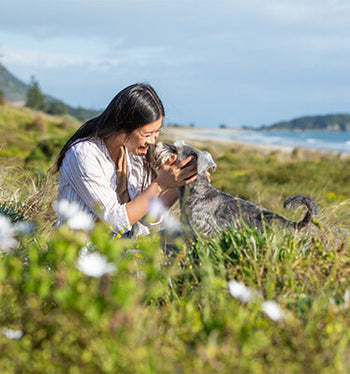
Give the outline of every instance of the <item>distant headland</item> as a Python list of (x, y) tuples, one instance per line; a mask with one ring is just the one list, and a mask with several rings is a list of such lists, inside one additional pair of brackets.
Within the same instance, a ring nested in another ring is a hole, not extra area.
[(350, 131), (350, 114), (330, 114), (326, 115), (322, 115), (308, 116), (301, 117), (287, 121), (282, 121), (272, 125), (264, 125), (258, 128), (251, 129), (249, 130), (270, 131)]

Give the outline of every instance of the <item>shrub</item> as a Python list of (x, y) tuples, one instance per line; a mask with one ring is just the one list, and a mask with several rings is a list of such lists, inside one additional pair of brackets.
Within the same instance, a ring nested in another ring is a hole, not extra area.
[[(152, 372), (173, 373), (253, 372), (276, 373), (283, 366), (283, 373), (307, 372), (328, 373), (345, 373), (349, 368), (346, 357), (349, 353), (349, 271), (348, 260), (350, 243), (346, 242), (342, 252), (325, 246), (318, 236), (287, 235), (283, 232), (266, 232), (262, 234), (247, 228), (240, 231), (227, 231), (211, 239), (204, 239), (195, 243), (176, 241), (178, 251), (170, 256), (163, 253), (160, 238), (157, 234), (137, 240), (111, 238), (107, 226), (98, 223), (91, 234), (75, 232), (64, 226), (47, 236), (38, 232), (23, 238), (17, 238), (20, 242), (16, 250), (3, 256), (0, 262), (0, 326), (1, 372), (51, 373), (64, 372), (81, 373)], [(81, 262), (80, 251), (84, 246), (93, 252), (101, 264), (88, 267)], [(233, 279), (243, 292), (249, 292), (245, 298), (227, 285)], [(100, 273), (96, 274), (96, 266), (105, 266)]]
[(46, 124), (44, 118), (43, 120), (42, 116), (38, 116), (31, 122), (27, 125), (27, 130), (35, 130), (41, 133), (45, 132), (46, 128)]

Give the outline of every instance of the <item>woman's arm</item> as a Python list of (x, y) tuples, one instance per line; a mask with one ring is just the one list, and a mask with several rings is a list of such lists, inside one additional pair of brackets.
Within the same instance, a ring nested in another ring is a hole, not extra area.
[(159, 171), (158, 175), (145, 191), (144, 191), (134, 199), (126, 204), (126, 209), (130, 224), (134, 224), (147, 214), (151, 201), (156, 198), (161, 197), (166, 206), (170, 206), (175, 202), (177, 197), (178, 197), (176, 188), (183, 186), (192, 182), (196, 179), (197, 166), (196, 164), (185, 167), (192, 159), (192, 155), (181, 162), (175, 156), (168, 160)]
[(179, 197), (179, 192), (177, 188), (173, 188), (175, 189), (170, 189), (165, 192), (161, 197), (161, 200), (164, 206), (169, 209), (170, 208), (171, 208), (178, 199)]
[(176, 161), (176, 157), (168, 160), (150, 186), (133, 200), (125, 204), (120, 204), (117, 198), (116, 191), (112, 188), (109, 177), (106, 176), (106, 168), (113, 168), (110, 173), (114, 173), (114, 166), (110, 165), (109, 161), (104, 161), (100, 152), (95, 146), (89, 142), (82, 142), (73, 147), (67, 152), (63, 163), (60, 170), (75, 191), (89, 208), (104, 221), (110, 224), (115, 229), (124, 231), (131, 230), (132, 226), (147, 214), (152, 199), (159, 197), (164, 194), (164, 196), (170, 196), (172, 192), (175, 188), (189, 183), (195, 180), (196, 165), (184, 167), (190, 160), (189, 158), (181, 162)]

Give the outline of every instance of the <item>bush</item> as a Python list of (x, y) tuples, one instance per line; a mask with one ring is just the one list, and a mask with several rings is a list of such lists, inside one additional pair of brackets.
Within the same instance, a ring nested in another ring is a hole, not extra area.
[(36, 146), (25, 159), (25, 162), (28, 163), (32, 161), (44, 161), (48, 162), (52, 161), (53, 157), (58, 154), (59, 150), (62, 148), (66, 141), (66, 139), (61, 137), (56, 137), (54, 138), (44, 139), (37, 142)]
[(0, 106), (2, 106), (6, 104), (5, 95), (3, 90), (1, 88), (0, 91)]
[[(276, 373), (283, 366), (283, 373), (307, 372), (328, 373), (346, 373), (349, 368), (346, 358), (349, 353), (349, 270), (348, 261), (350, 242), (345, 242), (341, 253), (338, 248), (326, 247), (318, 236), (290, 236), (283, 232), (267, 232), (262, 234), (247, 228), (240, 231), (228, 231), (211, 239), (203, 239), (196, 243), (175, 242), (179, 252), (168, 257), (161, 251), (161, 239), (157, 234), (137, 240), (112, 238), (107, 227), (99, 223), (90, 235), (83, 232), (74, 232), (64, 225), (49, 236), (39, 233), (18, 239), (21, 244), (13, 251), (3, 256), (0, 263), (0, 326), (1, 372), (52, 373), (62, 372), (77, 373), (151, 373), (180, 373), (247, 372)], [(105, 266), (105, 273), (96, 274), (97, 261), (93, 266), (84, 266), (79, 253), (87, 244)], [(251, 295), (245, 299), (234, 289), (229, 287), (231, 279), (238, 288)]]
[(45, 132), (46, 128), (46, 124), (44, 118), (43, 120), (42, 116), (38, 116), (31, 122), (27, 125), (27, 130), (35, 130), (41, 133)]

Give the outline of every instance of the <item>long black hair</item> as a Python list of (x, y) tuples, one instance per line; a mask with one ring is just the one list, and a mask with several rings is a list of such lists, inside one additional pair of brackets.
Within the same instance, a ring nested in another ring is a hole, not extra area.
[(156, 121), (165, 114), (163, 104), (155, 91), (150, 85), (143, 83), (138, 83), (125, 88), (114, 97), (103, 112), (98, 116), (85, 122), (68, 140), (59, 153), (57, 159), (54, 172), (57, 172), (61, 166), (66, 152), (77, 141), (89, 139), (97, 137), (105, 141), (112, 135), (122, 131), (129, 135), (136, 129), (150, 123)]

